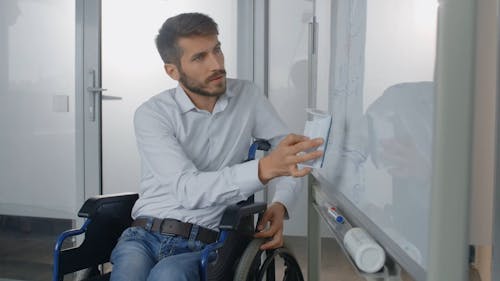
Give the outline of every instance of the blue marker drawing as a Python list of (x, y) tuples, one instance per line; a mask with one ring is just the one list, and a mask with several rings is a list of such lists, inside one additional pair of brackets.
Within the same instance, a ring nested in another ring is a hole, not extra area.
[(345, 221), (344, 217), (342, 215), (338, 214), (335, 207), (330, 207), (332, 208), (328, 208), (328, 212), (334, 219), (334, 221), (340, 224), (343, 224)]

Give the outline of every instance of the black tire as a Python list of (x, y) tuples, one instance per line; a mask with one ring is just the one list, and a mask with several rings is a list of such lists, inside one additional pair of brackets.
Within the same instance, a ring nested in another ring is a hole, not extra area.
[(234, 281), (252, 281), (256, 280), (258, 281), (263, 280), (266, 272), (270, 266), (274, 266), (274, 262), (278, 256), (279, 257), (284, 260), (284, 265), (283, 281), (304, 281), (303, 276), (298, 263), (289, 250), (285, 247), (279, 248), (275, 250), (269, 255), (269, 252), (263, 261), (262, 259), (263, 251), (258, 248), (268, 240), (262, 239), (254, 239), (249, 244), (241, 257), (235, 272)]

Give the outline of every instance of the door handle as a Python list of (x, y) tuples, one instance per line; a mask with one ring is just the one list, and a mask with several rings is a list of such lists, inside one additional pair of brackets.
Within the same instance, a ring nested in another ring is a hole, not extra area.
[(316, 98), (317, 80), (316, 82), (317, 76), (317, 48), (318, 44), (317, 37), (318, 24), (315, 16), (313, 16), (312, 20), (309, 24), (308, 37), (308, 108), (316, 108)]
[(98, 88), (97, 82), (97, 78), (96, 76), (97, 74), (95, 69), (90, 69), (89, 73), (92, 77), (92, 86), (91, 86), (87, 88), (87, 92), (89, 93), (89, 108), (88, 106), (89, 114), (89, 120), (93, 122), (96, 120), (96, 104), (102, 100), (120, 100), (123, 98), (116, 96), (102, 95), (102, 92), (107, 91), (107, 89), (99, 87)]
[(89, 120), (93, 122), (95, 122), (96, 118), (96, 108), (97, 100), (102, 92), (108, 90), (97, 86), (96, 70), (92, 68), (89, 72), (89, 73), (92, 77), (92, 86), (87, 88), (87, 92), (89, 93), (89, 108), (88, 106), (89, 114)]
[(101, 99), (104, 100), (122, 100), (122, 97), (117, 96), (103, 95), (101, 93)]
[(87, 91), (92, 92), (100, 92), (107, 91), (107, 89), (101, 88), (89, 87), (88, 86)]

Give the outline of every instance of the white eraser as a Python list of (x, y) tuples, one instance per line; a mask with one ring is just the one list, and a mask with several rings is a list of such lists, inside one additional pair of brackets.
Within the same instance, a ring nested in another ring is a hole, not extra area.
[[(312, 139), (317, 138), (321, 138), (324, 140), (323, 144), (315, 149), (318, 150), (325, 151), (328, 141), (332, 119), (331, 115), (317, 110), (307, 109), (308, 117), (304, 129), (304, 135)], [(299, 164), (299, 168), (307, 167), (314, 168), (320, 168), (323, 166), (324, 158), (324, 153), (322, 157)], [(315, 151), (313, 150), (305, 152), (310, 152)]]

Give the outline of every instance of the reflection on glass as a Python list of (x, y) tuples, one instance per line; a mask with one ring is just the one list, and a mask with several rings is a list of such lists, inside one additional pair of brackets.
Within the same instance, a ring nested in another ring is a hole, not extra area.
[[(0, 7), (0, 272), (0, 280), (52, 280), (52, 251), (57, 235), (64, 230), (74, 227), (76, 210), (75, 149), (74, 71), (75, 67), (75, 2), (66, 0), (39, 0), (35, 1), (15, 0), (0, 0)], [(69, 240), (66, 246), (71, 246), (73, 241)]]
[(434, 110), (434, 80), (435, 43), (437, 20), (437, 2), (433, 0), (382, 0), (378, 1), (367, 1), (365, 47), (363, 65), (354, 65), (364, 73), (361, 93), (349, 93), (345, 107), (347, 119), (344, 130), (345, 134), (335, 147), (331, 146), (326, 153), (325, 166), (319, 173), (372, 221), (411, 258), (423, 268), (427, 268), (430, 196), (432, 177), (432, 161)]
[[(371, 104), (366, 113), (366, 118), (368, 134), (368, 146), (367, 153), (374, 165), (365, 165), (365, 169), (371, 169), (375, 179), (379, 174), (390, 176), (392, 188), (392, 202), (386, 204), (383, 209), (386, 231), (415, 261), (422, 263), (427, 257), (427, 228), (429, 220), (432, 144), (434, 98), (432, 82), (399, 83), (387, 89), (381, 97)], [(373, 180), (366, 183), (367, 189), (376, 189), (377, 187)]]
[[(308, 47), (308, 25), (312, 18), (313, 12), (312, 2), (301, 0), (274, 0), (269, 2), (269, 9), (273, 14), (269, 21), (269, 99), (283, 120), (294, 133), (302, 133), (303, 131), (306, 118), (306, 113), (304, 109), (307, 105), (308, 67), (307, 55)], [(287, 10), (282, 8), (287, 6)]]
[[(426, 267), (431, 182), (432, 178), (431, 170), (433, 137), (434, 95), (434, 82), (401, 83), (390, 87), (368, 107), (366, 113), (360, 118), (350, 124), (342, 152), (338, 160), (331, 152), (327, 152), (327, 160), (329, 179), (343, 194), (376, 224), (414, 260), (422, 266)], [(336, 161), (339, 165), (328, 165)]]

